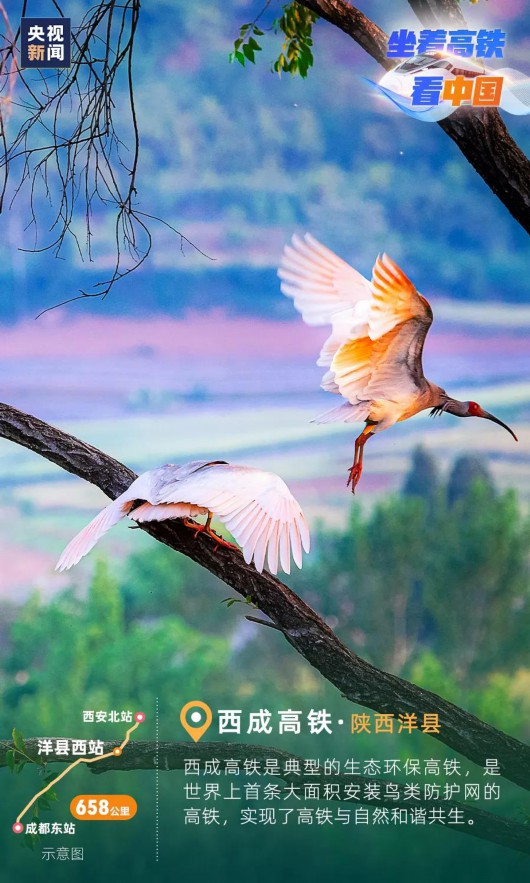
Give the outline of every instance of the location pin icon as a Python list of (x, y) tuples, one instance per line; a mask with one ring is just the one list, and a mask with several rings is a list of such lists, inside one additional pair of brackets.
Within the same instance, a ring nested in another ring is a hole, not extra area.
[(195, 742), (198, 742), (211, 725), (213, 717), (210, 707), (204, 702), (198, 700), (194, 700), (185, 704), (182, 709), (180, 715), (180, 721), (183, 727)]

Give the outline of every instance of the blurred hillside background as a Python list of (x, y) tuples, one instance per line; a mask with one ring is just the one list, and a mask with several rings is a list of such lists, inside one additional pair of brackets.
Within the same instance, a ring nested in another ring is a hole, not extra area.
[[(71, 243), (60, 260), (19, 250), (34, 245), (23, 195), (0, 219), (0, 365), (4, 400), (73, 432), (140, 471), (163, 463), (219, 456), (277, 471), (286, 479), (308, 513), (316, 540), (306, 568), (289, 581), (326, 619), (348, 645), (376, 664), (431, 688), (520, 738), (528, 738), (530, 666), (528, 659), (529, 594), (530, 362), (529, 242), (526, 236), (436, 125), (421, 124), (376, 104), (360, 78), (378, 75), (377, 67), (351, 40), (323, 22), (315, 26), (315, 65), (306, 82), (269, 73), (280, 39), (265, 38), (257, 66), (228, 65), (227, 57), (241, 24), (254, 18), (260, 4), (237, 0), (213, 4), (162, 1), (142, 7), (135, 75), (141, 142), (140, 207), (172, 224), (209, 257), (205, 257), (155, 223), (153, 251), (147, 263), (100, 302), (96, 298), (35, 315), (105, 277), (113, 263), (111, 211), (100, 211), (95, 222), (94, 264), (83, 263)], [(163, 738), (179, 738), (178, 711), (191, 692), (220, 707), (317, 703), (344, 710), (343, 703), (277, 634), (246, 622), (244, 605), (220, 603), (231, 591), (194, 565), (120, 524), (72, 574), (54, 575), (54, 564), (65, 542), (106, 503), (102, 493), (10, 443), (0, 440), (0, 604), (0, 713), (6, 737), (12, 725), (29, 734), (78, 735), (81, 707), (143, 707), (152, 715), (154, 694), (161, 699)], [(283, 245), (294, 232), (307, 229), (368, 276), (377, 252), (387, 250), (429, 298), (436, 314), (425, 357), (426, 373), (458, 397), (475, 399), (515, 428), (519, 442), (486, 421), (419, 417), (376, 438), (368, 447), (363, 478), (354, 500), (345, 488), (356, 428), (310, 424), (310, 418), (334, 404), (319, 389), (321, 371), (314, 364), (326, 329), (307, 329), (279, 290), (276, 270)], [(519, 879), (519, 857), (442, 831), (400, 832), (385, 835), (386, 850), (379, 855), (381, 832), (370, 833), (355, 853), (357, 872), (391, 873), (404, 845), (416, 872), (433, 850), (441, 858), (430, 879), (447, 880), (449, 864), (472, 862), (479, 880)], [(340, 872), (353, 856), (351, 842), (331, 834), (323, 852), (319, 838), (301, 833), (292, 840), (287, 865), (271, 839), (257, 847), (266, 860), (254, 878), (310, 866), (313, 879)], [(508, 33), (507, 64), (529, 72), (530, 14), (519, 0), (491, 0), (466, 9), (471, 25), (504, 27)], [(167, 865), (195, 875), (201, 839), (190, 833), (185, 859), (172, 820), (176, 784), (161, 776)], [(99, 831), (86, 837), (109, 867), (141, 876), (150, 865), (145, 855), (116, 859), (116, 841)], [(214, 860), (235, 879), (245, 879), (254, 853), (231, 833)], [(407, 5), (374, 0), (367, 11), (386, 30), (415, 24)], [(530, 121), (507, 116), (509, 128), (527, 154), (530, 150)], [(10, 788), (9, 815), (30, 788), (28, 769)], [(513, 793), (498, 811), (526, 814), (528, 803)], [(21, 872), (18, 846), (6, 855), (6, 880)], [(430, 739), (414, 748), (420, 755), (446, 756)], [(124, 790), (151, 792), (146, 773), (140, 787), (117, 777)], [(88, 4), (70, 1), (66, 13), (75, 21)], [(40, 245), (46, 244), (46, 209), (43, 202)], [(60, 810), (65, 816), (69, 791), (64, 788)]]
[[(460, 398), (472, 398), (517, 427), (519, 446), (494, 425), (445, 416), (434, 424), (422, 416), (373, 441), (356, 505), (369, 508), (378, 495), (399, 488), (414, 443), (425, 442), (447, 470), (455, 455), (470, 449), (487, 457), (500, 488), (518, 486), (526, 505), (528, 497), (530, 434), (528, 239), (436, 124), (419, 124), (375, 101), (362, 84), (362, 75), (377, 76), (377, 66), (348, 38), (322, 21), (315, 26), (315, 65), (306, 81), (269, 72), (282, 41), (268, 33), (257, 66), (228, 65), (227, 56), (241, 25), (259, 12), (252, 2), (236, 0), (219, 5), (160, 2), (143, 10), (135, 64), (136, 93), (141, 136), (140, 207), (173, 225), (210, 257), (204, 257), (163, 226), (153, 223), (153, 252), (143, 267), (115, 287), (104, 302), (89, 299), (55, 309), (35, 320), (38, 312), (105, 278), (113, 264), (112, 208), (98, 207), (93, 228), (94, 263), (83, 263), (73, 240), (67, 240), (62, 259), (20, 251), (34, 246), (34, 228), (27, 229), (29, 192), (25, 189), (0, 220), (0, 363), (4, 399), (82, 436), (138, 469), (200, 456), (226, 457), (278, 470), (290, 483), (314, 518), (340, 524), (351, 503), (344, 486), (355, 437), (351, 427), (310, 425), (311, 418), (331, 406), (330, 397), (319, 391), (321, 372), (314, 364), (326, 330), (306, 328), (279, 289), (276, 271), (282, 248), (294, 231), (310, 231), (369, 277), (376, 254), (384, 249), (396, 259), (433, 304), (436, 320), (426, 348), (426, 374)], [(7, 562), (0, 576), (0, 594), (24, 596), (35, 582), (52, 592), (58, 583), (51, 566), (70, 530), (102, 502), (102, 495), (17, 447), (0, 441), (1, 510), (7, 527), (0, 540)], [(524, 68), (530, 42), (529, 15), (517, 0), (468, 6), (471, 25), (504, 26), (508, 33), (507, 63)], [(386, 30), (415, 23), (406, 3), (398, 12), (386, 2), (374, 2), (370, 12)], [(507, 120), (523, 149), (530, 149), (530, 125), (524, 117)], [(47, 199), (37, 190), (41, 213), (38, 246), (49, 244)], [(71, 2), (67, 11), (76, 22), (87, 4)], [(126, 102), (115, 112), (128, 138)], [(123, 529), (119, 549), (132, 547), (130, 532)], [(276, 3), (262, 21), (270, 25)], [(83, 242), (83, 218), (79, 217), (78, 234)], [(24, 113), (16, 107), (10, 126)]]
[[(100, 303), (77, 304), (73, 316), (82, 309), (117, 316), (140, 312), (182, 316), (188, 309), (221, 307), (226, 313), (292, 319), (291, 307), (277, 296), (275, 272), (282, 246), (294, 229), (308, 229), (367, 274), (382, 247), (403, 263), (421, 289), (437, 298), (528, 304), (525, 280), (529, 246), (525, 235), (437, 126), (416, 124), (376, 101), (361, 76), (378, 77), (378, 67), (351, 39), (323, 21), (315, 25), (315, 65), (306, 80), (270, 74), (270, 63), (278, 54), (281, 38), (266, 34), (256, 66), (228, 65), (227, 56), (242, 23), (251, 20), (259, 10), (252, 0), (229, 0), (221, 5), (161, 1), (143, 10), (135, 62), (135, 84), (142, 144), (139, 199), (142, 208), (172, 224), (212, 259), (208, 260), (184, 246), (166, 228), (156, 228), (152, 260), (109, 299), (102, 311)], [(73, 241), (62, 262), (19, 253), (18, 247), (32, 248), (34, 229), (24, 232), (28, 217), (22, 200), (3, 219), (0, 278), (4, 292), (0, 316), (5, 321), (21, 320), (89, 285), (112, 261), (112, 212), (100, 210), (94, 228), (95, 266), (83, 266)], [(481, 2), (475, 9), (464, 3), (470, 22), (504, 26), (508, 33), (506, 56), (498, 65), (523, 66), (528, 57), (527, 11), (519, 0)], [(416, 24), (408, 5), (373, 0), (369, 13), (386, 30)], [(509, 116), (509, 126), (524, 151), (530, 147), (528, 119)], [(116, 117), (125, 138), (129, 124), (125, 100)], [(67, 12), (76, 22), (87, 4), (70, 0)], [(268, 26), (281, 5), (273, 2), (262, 23)], [(40, 246), (49, 242), (45, 223), (40, 225)], [(40, 208), (46, 218), (45, 199)]]

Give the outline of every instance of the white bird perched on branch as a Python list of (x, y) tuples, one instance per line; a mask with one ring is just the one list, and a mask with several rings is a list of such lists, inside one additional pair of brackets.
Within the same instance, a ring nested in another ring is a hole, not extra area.
[(375, 434), (430, 407), (432, 416), (445, 412), (461, 417), (481, 417), (496, 422), (517, 438), (510, 428), (475, 402), (462, 402), (452, 398), (440, 387), (425, 378), (422, 363), (423, 345), (433, 319), (432, 308), (403, 272), (387, 254), (379, 255), (373, 268), (371, 282), (307, 233), (303, 239), (295, 235), (284, 250), (279, 270), (282, 292), (294, 300), (294, 305), (308, 325), (331, 325), (333, 331), (323, 345), (317, 364), (327, 368), (321, 385), (325, 390), (342, 396), (347, 401), (315, 419), (317, 423), (365, 421), (366, 426), (356, 440), (353, 465), (348, 472), (353, 493), (362, 473), (364, 444)]
[[(139, 523), (179, 518), (197, 533), (203, 532), (214, 538), (217, 544), (234, 547), (219, 537), (211, 529), (211, 520), (215, 516), (223, 523), (240, 545), (246, 562), (254, 561), (255, 568), (261, 573), (267, 555), (268, 569), (275, 574), (279, 565), (289, 574), (291, 553), (298, 567), (302, 567), (302, 548), (308, 553), (310, 545), (309, 531), (301, 508), (282, 479), (276, 474), (245, 466), (231, 465), (224, 461), (194, 461), (183, 465), (167, 465), (145, 472), (135, 479), (127, 490), (98, 514), (67, 546), (59, 559), (56, 570), (63, 571), (73, 566), (92, 549), (104, 533), (126, 516)], [(203, 514), (208, 517), (203, 525), (189, 519)]]

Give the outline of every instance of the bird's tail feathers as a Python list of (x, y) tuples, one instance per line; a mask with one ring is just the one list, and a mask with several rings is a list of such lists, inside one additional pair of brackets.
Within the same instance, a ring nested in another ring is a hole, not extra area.
[(356, 404), (352, 404), (349, 402), (345, 402), (338, 406), (313, 418), (311, 422), (321, 424), (345, 422), (347, 423), (354, 422), (361, 422), (367, 419), (370, 409), (370, 402), (360, 402)]
[(74, 537), (64, 550), (56, 566), (56, 571), (66, 571), (78, 563), (96, 544), (101, 537), (105, 533), (128, 513), (132, 506), (134, 501), (128, 500), (124, 501), (120, 496), (102, 510), (93, 520)]

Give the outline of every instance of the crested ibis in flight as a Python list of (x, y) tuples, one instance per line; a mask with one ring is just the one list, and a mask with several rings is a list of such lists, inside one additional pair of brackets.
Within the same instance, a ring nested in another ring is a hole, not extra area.
[(323, 345), (317, 364), (327, 369), (322, 381), (322, 388), (343, 397), (343, 403), (315, 419), (318, 423), (364, 421), (365, 427), (355, 441), (354, 461), (349, 471), (348, 483), (354, 493), (362, 472), (364, 446), (372, 436), (430, 407), (432, 416), (445, 412), (461, 417), (481, 417), (499, 424), (518, 440), (508, 426), (473, 401), (458, 401), (447, 394), (445, 390), (425, 377), (422, 365), (422, 355), (425, 339), (433, 320), (433, 313), (427, 300), (389, 256), (383, 253), (376, 260), (370, 281), (307, 233), (303, 239), (295, 235), (284, 250), (279, 270), (282, 292), (293, 300), (304, 321), (310, 325), (331, 325), (331, 333)]

